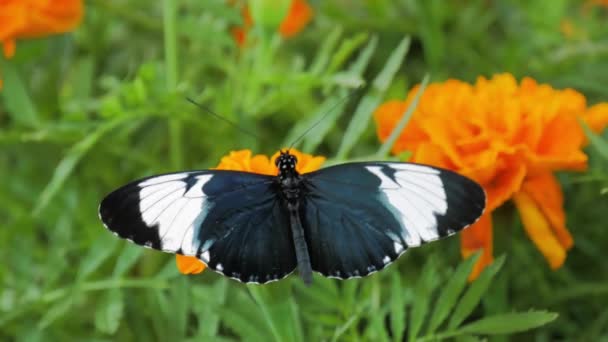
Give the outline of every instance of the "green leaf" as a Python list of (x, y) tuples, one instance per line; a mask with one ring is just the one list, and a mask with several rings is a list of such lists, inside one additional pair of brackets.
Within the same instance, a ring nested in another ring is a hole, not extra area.
[(38, 323), (38, 329), (44, 329), (46, 328), (62, 317), (68, 314), (72, 308), (74, 297), (72, 296), (68, 296), (51, 306), (44, 314)]
[(477, 261), (481, 253), (475, 253), (475, 254), (462, 262), (460, 264), (450, 279), (444, 287), (442, 292), (435, 305), (435, 309), (431, 317), (428, 330), (428, 333), (433, 333), (441, 325), (448, 315), (453, 309), (459, 297), (466, 285), (468, 277), (476, 261)]
[(337, 154), (337, 159), (345, 159), (348, 154), (358, 141), (368, 125), (372, 115), (381, 102), (387, 89), (400, 66), (408, 50), (410, 40), (407, 36), (393, 52), (386, 63), (383, 69), (377, 76), (373, 82), (371, 91), (363, 97), (356, 110), (346, 130)]
[(373, 81), (373, 86), (378, 90), (384, 92), (390, 85), (396, 73), (401, 66), (406, 55), (409, 49), (410, 44), (411, 40), (409, 36), (406, 36), (400, 43), (397, 47), (392, 53), (386, 63), (384, 68)]
[(24, 126), (39, 126), (40, 122), (39, 116), (35, 107), (29, 95), (25, 85), (22, 81), (15, 67), (12, 63), (2, 63), (2, 58), (0, 58), (0, 75), (4, 82), (4, 86), (0, 93), (0, 94), (11, 118), (14, 122)]
[(328, 72), (332, 73), (336, 71), (348, 58), (353, 52), (367, 40), (368, 34), (366, 33), (359, 33), (352, 37), (343, 40), (341, 45), (333, 55), (330, 63), (328, 68)]
[(34, 216), (38, 216), (47, 206), (59, 191), (78, 163), (93, 146), (106, 134), (114, 129), (129, 118), (124, 116), (100, 125), (95, 131), (88, 135), (82, 140), (74, 145), (72, 147), (64, 158), (60, 162), (55, 169), (52, 178), (42, 192), (36, 206), (33, 211)]
[(608, 141), (603, 140), (600, 136), (596, 135), (590, 128), (583, 120), (579, 119), (579, 123), (580, 123), (583, 129), (585, 134), (589, 140), (591, 145), (597, 150), (604, 159), (608, 160)]
[(392, 287), (390, 305), (390, 319), (391, 329), (393, 333), (393, 341), (398, 342), (403, 340), (406, 322), (406, 306), (405, 297), (403, 293), (404, 289), (402, 288), (400, 274), (395, 272), (391, 274), (391, 289)]
[(107, 292), (104, 297), (103, 295), (101, 302), (96, 304), (95, 321), (95, 326), (98, 331), (107, 334), (114, 334), (118, 329), (123, 316), (124, 306), (121, 290), (115, 289)]
[(190, 312), (190, 306), (191, 302), (189, 299), (190, 294), (187, 277), (180, 277), (174, 281), (170, 289), (170, 294), (169, 298), (171, 302), (171, 309), (167, 311), (170, 312), (169, 317), (170, 324), (174, 332), (172, 335), (176, 340), (180, 340), (186, 336), (188, 321), (188, 316)]
[(377, 154), (379, 159), (383, 159), (387, 157), (391, 149), (401, 134), (403, 130), (406, 126), (414, 112), (417, 107), (419, 101), (428, 83), (429, 78), (427, 74), (421, 83), (413, 100), (407, 108), (405, 112), (393, 130), (390, 135), (380, 148)]
[(437, 269), (434, 258), (430, 258), (425, 264), (421, 275), (416, 286), (414, 294), (414, 301), (410, 320), (408, 340), (413, 341), (415, 340), (421, 330), (429, 309), (430, 298), (438, 282)]
[(144, 249), (139, 246), (136, 246), (132, 244), (124, 244), (123, 251), (117, 259), (113, 274), (114, 277), (119, 277), (123, 275), (136, 263), (139, 258), (143, 253)]
[(313, 117), (315, 118), (319, 118), (318, 124), (314, 128), (314, 134), (308, 134), (306, 137), (305, 144), (302, 151), (311, 153), (318, 147), (325, 137), (334, 126), (336, 122), (344, 112), (344, 109), (346, 105), (345, 97), (347, 92), (341, 90), (338, 94), (333, 96), (325, 101), (319, 108), (317, 112)]
[(529, 311), (531, 312), (519, 313), (511, 313), (495, 315), (483, 318), (479, 320), (461, 327), (459, 331), (467, 333), (476, 334), (494, 335), (495, 334), (507, 334), (521, 332), (536, 328), (544, 325), (554, 320), (558, 317), (557, 313), (542, 311)]
[(80, 263), (79, 269), (77, 275), (77, 280), (82, 281), (100, 266), (105, 260), (109, 258), (117, 245), (119, 240), (110, 234), (105, 234), (105, 236), (101, 236), (89, 247), (89, 251)]
[(248, 288), (253, 298), (260, 310), (260, 313), (264, 319), (273, 335), (275, 341), (281, 341), (282, 337), (279, 332), (279, 326), (271, 313), (270, 305), (264, 300), (262, 293), (264, 289), (258, 286), (249, 286)]
[(371, 37), (368, 43), (365, 47), (360, 53), (356, 60), (349, 66), (348, 72), (353, 74), (360, 75), (365, 71), (378, 44), (378, 39), (375, 35)]
[(495, 260), (492, 264), (487, 267), (472, 284), (465, 293), (455, 310), (448, 325), (451, 330), (457, 327), (465, 320), (478, 304), (486, 291), (495, 275), (496, 275), (504, 263), (505, 259), (504, 255)]
[(329, 33), (323, 42), (314, 60), (311, 65), (310, 69), (310, 73), (314, 75), (319, 75), (323, 73), (328, 64), (331, 57), (332, 52), (335, 48), (338, 43), (339, 39), (342, 34), (342, 29), (339, 27), (337, 27)]

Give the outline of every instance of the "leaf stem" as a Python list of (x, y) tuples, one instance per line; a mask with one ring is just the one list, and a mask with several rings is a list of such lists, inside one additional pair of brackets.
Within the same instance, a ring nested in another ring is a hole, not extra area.
[[(171, 93), (175, 91), (177, 87), (178, 77), (177, 50), (177, 30), (176, 25), (177, 9), (175, 0), (163, 0), (163, 21), (166, 79), (167, 90)], [(175, 118), (169, 120), (170, 157), (172, 167), (177, 169), (183, 165), (183, 158), (181, 145), (182, 139), (182, 127), (180, 122)]]
[(378, 159), (383, 159), (387, 157), (392, 147), (406, 126), (414, 112), (417, 107), (419, 101), (428, 83), (429, 79), (428, 73), (424, 78), (419, 87), (415, 97), (398, 123), (393, 130), (388, 138), (378, 151), (376, 155)]

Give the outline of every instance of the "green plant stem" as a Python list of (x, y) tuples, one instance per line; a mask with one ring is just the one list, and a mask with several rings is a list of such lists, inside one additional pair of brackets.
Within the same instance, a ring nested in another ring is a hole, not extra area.
[[(178, 72), (177, 57), (177, 32), (176, 23), (177, 9), (175, 0), (163, 0), (163, 18), (164, 40), (165, 62), (167, 88), (170, 93), (174, 92), (177, 87)], [(182, 127), (178, 119), (169, 119), (170, 154), (171, 164), (174, 169), (180, 168), (183, 164), (183, 160), (181, 144), (182, 140)]]
[(429, 75), (425, 75), (425, 76), (419, 87), (415, 97), (398, 123), (391, 133), (390, 135), (383, 145), (381, 146), (376, 155), (378, 159), (383, 159), (387, 157), (392, 147), (406, 126), (414, 112), (423, 93), (428, 83), (429, 79)]

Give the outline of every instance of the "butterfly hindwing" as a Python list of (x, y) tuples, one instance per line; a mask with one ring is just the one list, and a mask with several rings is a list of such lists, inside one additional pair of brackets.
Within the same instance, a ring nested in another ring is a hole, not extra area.
[(295, 261), (287, 217), (279, 205), (276, 185), (270, 176), (233, 171), (209, 170), (161, 175), (133, 182), (109, 194), (100, 205), (99, 214), (106, 227), (117, 235), (138, 244), (168, 252), (198, 257), (212, 269), (245, 282), (265, 282), (282, 278), (295, 269)]
[(469, 179), (450, 171), (419, 164), (371, 162), (367, 163), (348, 163), (327, 168), (305, 175), (305, 193), (303, 203), (302, 219), (310, 251), (312, 269), (324, 275), (339, 278), (347, 278), (366, 275), (383, 268), (409, 248), (453, 234), (475, 222), (481, 215), (485, 206), (485, 193), (479, 185)]

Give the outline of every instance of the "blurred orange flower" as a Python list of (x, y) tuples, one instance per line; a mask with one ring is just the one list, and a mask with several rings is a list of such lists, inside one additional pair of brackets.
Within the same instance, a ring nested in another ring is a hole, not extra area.
[(16, 39), (41, 37), (48, 35), (67, 32), (75, 28), (81, 20), (83, 12), (83, 6), (81, 0), (0, 0), (0, 40), (3, 44), (4, 56), (8, 59), (14, 55), (16, 46)]
[[(313, 13), (312, 7), (304, 0), (292, 0), (290, 6), (288, 13), (282, 22), (279, 28), (279, 32), (283, 38), (288, 38), (294, 36), (302, 30), (308, 23), (312, 19)], [(232, 28), (232, 35), (239, 46), (243, 47), (246, 43), (247, 37), (247, 33), (253, 24), (253, 20), (247, 6), (244, 6), (242, 10), (243, 26)]]
[[(251, 150), (245, 149), (246, 150), (232, 151), (226, 156), (222, 157), (221, 161), (215, 169), (222, 170), (229, 170), (242, 171), (270, 175), (278, 175), (278, 170), (275, 164), (275, 159), (281, 154), (277, 151), (273, 156), (269, 158), (265, 155), (260, 154), (253, 156)], [(306, 173), (318, 170), (325, 161), (324, 157), (306, 154), (292, 148), (288, 150), (297, 158), (298, 162), (295, 169), (300, 173)], [(195, 257), (176, 255), (176, 262), (179, 271), (184, 274), (195, 274), (203, 272), (206, 267), (204, 263)]]
[[(492, 227), (491, 212), (511, 198), (520, 214), (526, 233), (544, 256), (553, 270), (564, 264), (567, 250), (573, 246), (573, 240), (566, 226), (562, 190), (553, 172), (559, 170), (585, 170), (588, 158), (582, 150), (586, 140), (578, 119), (586, 121), (593, 130), (600, 131), (608, 124), (608, 104), (598, 104), (588, 109), (584, 95), (572, 89), (558, 90), (525, 77), (519, 85), (511, 74), (499, 74), (489, 80), (482, 77), (473, 85), (457, 80), (433, 84), (426, 89), (408, 125), (391, 150), (397, 155), (406, 150), (413, 152), (411, 161), (439, 166), (454, 170), (477, 181), (485, 188), (488, 196), (488, 207), (483, 217), (461, 235), (461, 251), (465, 258), (480, 248), (484, 251), (472, 274), (473, 279), (487, 265), (492, 262)], [(406, 101), (389, 101), (378, 108), (374, 114), (380, 140), (386, 140), (416, 94), (417, 87), (408, 94)]]

